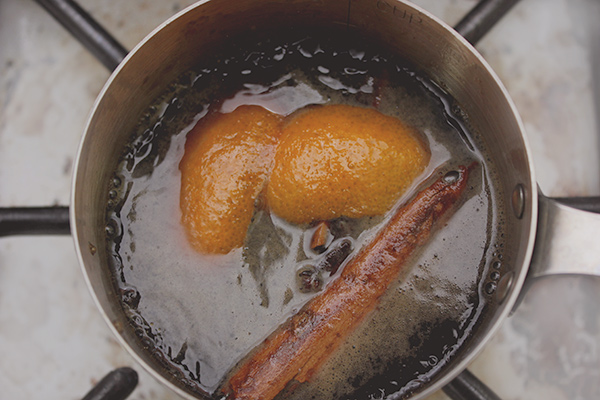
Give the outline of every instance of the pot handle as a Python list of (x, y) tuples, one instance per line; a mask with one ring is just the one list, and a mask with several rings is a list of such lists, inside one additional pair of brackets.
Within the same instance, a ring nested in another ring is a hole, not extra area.
[(600, 256), (597, 251), (588, 251), (598, 248), (598, 237), (600, 230), (600, 197), (585, 198), (562, 198), (552, 199), (539, 194), (538, 225), (533, 255), (526, 282), (529, 284), (535, 280), (546, 276), (571, 274), (600, 276)]
[(58, 207), (28, 207), (0, 208), (0, 237), (12, 235), (70, 235), (69, 211), (68, 207)]

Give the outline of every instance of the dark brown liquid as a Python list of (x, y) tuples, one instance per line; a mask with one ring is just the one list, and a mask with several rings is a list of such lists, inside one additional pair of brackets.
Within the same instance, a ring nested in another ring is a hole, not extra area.
[[(405, 269), (398, 282), (391, 286), (376, 310), (328, 361), (310, 383), (298, 386), (294, 392), (280, 394), (295, 399), (355, 399), (380, 398), (395, 393), (401, 397), (417, 391), (445, 365), (451, 362), (470, 335), (487, 301), (484, 289), (489, 266), (498, 245), (498, 229), (501, 204), (496, 204), (493, 171), (485, 163), (484, 151), (462, 122), (448, 97), (435, 85), (409, 67), (406, 63), (363, 39), (328, 34), (250, 41), (252, 47), (230, 49), (182, 78), (147, 112), (115, 172), (119, 184), (111, 186), (108, 197), (109, 254), (113, 254), (115, 282), (123, 296), (123, 306), (138, 334), (165, 364), (181, 377), (182, 385), (193, 391), (204, 391), (219, 399), (219, 386), (231, 368), (265, 337), (315, 295), (298, 288), (298, 270), (324, 257), (308, 248), (313, 227), (292, 225), (265, 210), (256, 214), (243, 248), (224, 256), (200, 255), (189, 246), (181, 224), (179, 162), (183, 154), (186, 132), (211, 109), (227, 112), (242, 104), (257, 104), (285, 116), (310, 104), (342, 103), (378, 108), (381, 112), (397, 117), (420, 132), (429, 143), (432, 154), (430, 165), (411, 190), (397, 202), (399, 207), (426, 182), (458, 166), (479, 161), (481, 168), (473, 173), (464, 203)], [(343, 219), (335, 222), (353, 244), (354, 254), (369, 241), (389, 216), (353, 220)]]

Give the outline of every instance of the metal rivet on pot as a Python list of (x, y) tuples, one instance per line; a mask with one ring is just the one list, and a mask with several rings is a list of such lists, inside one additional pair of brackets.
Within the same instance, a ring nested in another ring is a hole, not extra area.
[(508, 271), (498, 282), (496, 292), (496, 296), (499, 303), (503, 302), (512, 287), (514, 279), (514, 272)]
[(517, 184), (513, 191), (511, 199), (511, 203), (515, 216), (519, 219), (521, 219), (524, 213), (525, 205), (525, 190), (523, 184)]

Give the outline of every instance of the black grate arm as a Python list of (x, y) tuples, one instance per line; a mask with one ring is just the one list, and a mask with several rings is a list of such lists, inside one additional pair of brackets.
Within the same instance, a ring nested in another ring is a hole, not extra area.
[(129, 52), (115, 39), (95, 20), (73, 0), (37, 0), (35, 1), (43, 7), (59, 22), (103, 64), (108, 69), (112, 72)]

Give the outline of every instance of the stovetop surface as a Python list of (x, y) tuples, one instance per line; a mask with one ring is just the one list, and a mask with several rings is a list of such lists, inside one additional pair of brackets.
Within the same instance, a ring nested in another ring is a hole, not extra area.
[[(476, 46), (505, 84), (523, 118), (541, 190), (548, 196), (600, 195), (598, 123), (598, 81), (600, 25), (594, 24), (600, 16), (600, 2), (593, 0), (523, 0)], [(19, 0), (1, 0), (0, 5), (0, 206), (68, 205), (72, 166), (86, 118), (109, 73), (35, 2)], [(136, 366), (131, 357), (122, 349), (100, 316), (86, 287), (70, 237), (13, 237), (0, 240), (0, 399), (78, 399), (107, 372), (122, 364)], [(536, 283), (527, 294), (524, 301), (469, 369), (505, 399), (590, 400), (600, 395), (600, 282), (598, 278), (567, 277), (549, 278)], [(182, 0), (141, 0), (118, 2), (111, 0), (80, 0), (80, 4), (129, 49), (169, 16), (193, 2)], [(415, 2), (453, 26), (477, 2), (473, 0), (420, 0)], [(176, 399), (174, 395), (137, 366), (141, 382), (130, 399)], [(446, 399), (441, 392), (430, 399)]]

